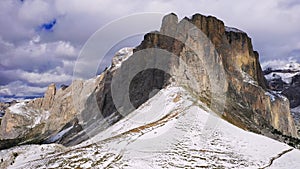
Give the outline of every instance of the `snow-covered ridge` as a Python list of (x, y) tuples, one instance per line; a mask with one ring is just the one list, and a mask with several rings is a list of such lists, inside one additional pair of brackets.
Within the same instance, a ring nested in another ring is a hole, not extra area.
[(0, 167), (17, 168), (109, 168), (203, 168), (263, 168), (267, 167), (274, 168), (299, 168), (300, 164), (300, 151), (293, 148), (285, 144), (260, 135), (245, 131), (225, 121), (219, 117), (212, 114), (210, 110), (202, 103), (193, 98), (187, 91), (179, 87), (168, 87), (164, 89), (133, 112), (126, 118), (118, 122), (101, 133), (89, 142), (85, 142), (75, 147), (65, 148), (54, 145), (28, 145), (0, 151), (0, 154), (4, 162), (0, 164)]

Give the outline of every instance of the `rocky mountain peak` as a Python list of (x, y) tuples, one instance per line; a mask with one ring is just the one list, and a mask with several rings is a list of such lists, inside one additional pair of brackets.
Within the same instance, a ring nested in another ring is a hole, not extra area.
[[(180, 79), (178, 83), (182, 85), (191, 87), (191, 90), (195, 91), (200, 98), (210, 104), (213, 98), (211, 91), (215, 89), (210, 78), (212, 73), (216, 77), (226, 77), (225, 82), (215, 79), (214, 83), (221, 84), (222, 89), (217, 87), (218, 91), (222, 91), (226, 93), (226, 102), (224, 118), (236, 125), (246, 129), (258, 132), (265, 131), (277, 130), (287, 135), (297, 137), (295, 126), (289, 110), (289, 102), (280, 96), (274, 95), (275, 101), (271, 101), (271, 97), (265, 93), (267, 93), (266, 81), (263, 74), (259, 61), (259, 53), (253, 50), (251, 39), (244, 31), (227, 31), (224, 23), (215, 17), (196, 14), (189, 18), (186, 17), (177, 23), (177, 16), (170, 14), (163, 18), (161, 32), (153, 32), (146, 34), (142, 43), (136, 48), (135, 52), (150, 48), (156, 48), (163, 49), (177, 56), (187, 64), (187, 68), (192, 72), (200, 72), (193, 75), (198, 84), (194, 86), (190, 83), (190, 78), (185, 76), (183, 72), (177, 67), (173, 71), (177, 77), (185, 77)], [(174, 62), (169, 65), (177, 65)], [(193, 31), (197, 29), (201, 31)], [(199, 55), (196, 57), (192, 56)]]
[[(259, 62), (259, 56), (258, 52), (254, 51), (252, 44), (251, 39), (246, 33), (235, 28), (230, 28), (225, 26), (224, 22), (212, 16), (206, 16), (199, 14), (195, 14), (190, 18), (184, 17), (178, 24), (178, 17), (172, 13), (165, 16), (162, 21), (162, 25), (159, 34), (164, 35), (171, 37), (176, 36), (177, 40), (182, 41), (186, 41), (186, 35), (183, 34), (190, 29), (190, 23), (191, 23), (209, 38), (209, 39), (214, 46), (216, 50), (222, 56), (222, 60), (225, 69), (231, 72), (235, 72), (243, 71), (250, 75), (260, 86), (266, 89), (266, 82), (261, 69)], [(145, 41), (147, 38), (152, 40), (156, 46), (159, 40), (160, 46), (170, 46), (170, 43), (173, 43), (171, 38), (164, 38), (161, 41), (160, 38), (148, 38), (152, 36), (157, 36), (156, 33), (151, 33), (146, 36)], [(163, 47), (169, 50), (178, 55), (180, 44), (176, 41), (173, 48), (167, 47)], [(142, 43), (140, 46), (147, 45)], [(147, 44), (148, 47), (151, 47), (150, 44)], [(142, 48), (146, 46), (140, 47)]]
[(199, 14), (194, 14), (190, 20), (191, 24), (192, 23), (204, 33), (211, 39), (212, 43), (218, 46), (221, 45), (222, 40), (222, 36), (223, 36), (225, 31), (225, 27), (223, 21), (220, 20), (213, 16), (206, 16)]
[(53, 83), (49, 85), (45, 93), (42, 105), (42, 108), (46, 110), (49, 110), (53, 104), (56, 93), (56, 85)]
[(164, 17), (162, 21), (161, 28), (160, 27), (160, 32), (166, 33), (170, 32), (173, 33), (177, 30), (176, 29), (178, 22), (178, 18), (176, 14), (172, 13), (169, 14), (165, 16)]

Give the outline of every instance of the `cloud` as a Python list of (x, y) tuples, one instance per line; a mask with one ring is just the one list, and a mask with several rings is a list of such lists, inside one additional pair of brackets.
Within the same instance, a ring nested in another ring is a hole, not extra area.
[[(19, 96), (21, 91), (23, 95), (27, 95), (38, 93), (45, 87), (54, 82), (59, 85), (64, 84), (68, 84), (71, 82), (72, 78), (73, 67), (77, 57), (79, 48), (78, 49), (69, 43), (71, 42), (59, 41), (45, 43), (40, 42), (40, 37), (35, 37), (28, 42), (17, 45), (10, 43), (0, 39), (0, 44), (2, 53), (0, 53), (0, 66), (1, 64), (0, 75), (1, 79), (0, 84), (3, 91), (10, 91), (10, 93), (6, 92), (0, 92), (1, 95), (9, 94)], [(16, 85), (22, 83), (23, 88), (19, 87), (16, 88)], [(36, 87), (38, 92), (32, 92)], [(13, 83), (17, 81), (19, 83)]]
[(0, 45), (3, 51), (0, 53), (1, 65), (7, 70), (21, 69), (26, 71), (33, 72), (44, 72), (48, 71), (57, 67), (64, 67), (64, 60), (71, 60), (75, 61), (76, 60), (79, 49), (71, 45), (70, 42), (58, 41), (54, 42), (42, 43), (38, 42), (38, 37), (28, 42), (16, 45), (4, 41), (0, 39)]
[(10, 96), (19, 97), (34, 96), (38, 96), (45, 92), (47, 88), (45, 87), (35, 87), (27, 85), (27, 84), (20, 81), (16, 81), (11, 83), (10, 83), (7, 85), (1, 86), (0, 89), (0, 96)]
[(12, 81), (19, 80), (20, 80), (29, 84), (36, 84), (44, 86), (49, 84), (52, 83), (56, 83), (61, 84), (65, 82), (69, 82), (72, 80), (72, 76), (63, 73), (59, 73), (64, 70), (63, 69), (58, 67), (58, 68), (55, 69), (48, 72), (43, 73), (37, 72), (27, 72), (19, 69), (17, 70), (13, 70), (3, 71), (3, 75), (4, 74), (8, 76), (14, 77)]
[(282, 1), (279, 3), (279, 7), (288, 8), (294, 8), (295, 6), (299, 6), (300, 4), (300, 2), (297, 0), (288, 0), (286, 1)]
[[(35, 87), (44, 88), (49, 82), (65, 83), (70, 82), (72, 75), (75, 62), (80, 50), (90, 36), (101, 27), (118, 18), (136, 13), (151, 12), (168, 13), (173, 12), (179, 15), (179, 17), (190, 16), (196, 13), (201, 13), (205, 15), (213, 15), (224, 21), (226, 25), (236, 27), (248, 33), (252, 39), (255, 49), (259, 51), (261, 61), (265, 62), (274, 59), (286, 60), (292, 56), (297, 58), (300, 54), (300, 3), (296, 0), (261, 0), (242, 1), (230, 0), (226, 1), (212, 0), (184, 1), (184, 6), (182, 1), (178, 0), (169, 0), (165, 1), (159, 0), (148, 1), (130, 0), (116, 1), (118, 0), (89, 0), (85, 1), (79, 0), (25, 0), (21, 1), (1, 0), (0, 5), (0, 82), (1, 90), (6, 91), (1, 93), (2, 96), (10, 90), (11, 94), (23, 93), (20, 88), (14, 89), (18, 83), (22, 86), (28, 86), (28, 94), (32, 93), (30, 87)], [(121, 29), (133, 29), (134, 24), (130, 23), (124, 25)], [(109, 58), (104, 63), (110, 64)], [(109, 38), (109, 33), (106, 38)]]

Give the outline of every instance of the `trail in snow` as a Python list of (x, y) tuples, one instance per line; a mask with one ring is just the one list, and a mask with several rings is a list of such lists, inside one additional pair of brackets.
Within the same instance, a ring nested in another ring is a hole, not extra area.
[(264, 169), (270, 167), (273, 163), (273, 162), (281, 157), (286, 154), (294, 150), (295, 149), (291, 148), (282, 152), (276, 156), (271, 158), (269, 164), (265, 166), (260, 168), (260, 169)]

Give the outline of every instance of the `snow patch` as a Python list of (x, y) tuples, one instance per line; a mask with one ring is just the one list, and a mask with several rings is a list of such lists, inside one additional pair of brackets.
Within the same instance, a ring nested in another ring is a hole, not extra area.
[(19, 114), (23, 114), (24, 112), (23, 106), (24, 107), (26, 105), (25, 102), (19, 102), (21, 103), (17, 103), (13, 105), (8, 108), (12, 113)]
[(225, 31), (228, 32), (232, 32), (241, 33), (245, 33), (245, 32), (240, 30), (236, 28), (225, 26)]
[(273, 102), (277, 99), (275, 98), (279, 98), (283, 100), (283, 101), (287, 101), (288, 99), (284, 96), (278, 92), (277, 94), (275, 91), (267, 91), (269, 92), (265, 92), (265, 95), (269, 96), (271, 101)]
[(65, 129), (61, 131), (55, 135), (48, 139), (50, 140), (47, 140), (51, 143), (52, 142), (54, 142), (60, 139), (68, 132), (74, 127), (72, 126), (70, 127)]
[(242, 70), (243, 80), (245, 82), (251, 84), (255, 86), (258, 86), (258, 83), (247, 73), (243, 71)]
[(129, 58), (133, 53), (133, 49), (135, 48), (125, 47), (118, 51), (112, 59), (112, 65), (115, 67), (120, 67), (122, 63), (123, 62)]
[(33, 121), (32, 122), (30, 126), (26, 126), (29, 128), (33, 128), (40, 124), (49, 117), (50, 113), (49, 111), (40, 110), (36, 110), (32, 109), (31, 108), (27, 106), (27, 101), (23, 101), (19, 103), (17, 103), (9, 107), (8, 108), (12, 114), (17, 114), (26, 118), (29, 120)]
[(274, 102), (276, 100), (276, 96), (269, 92), (266, 92), (265, 95), (269, 96), (271, 101)]

